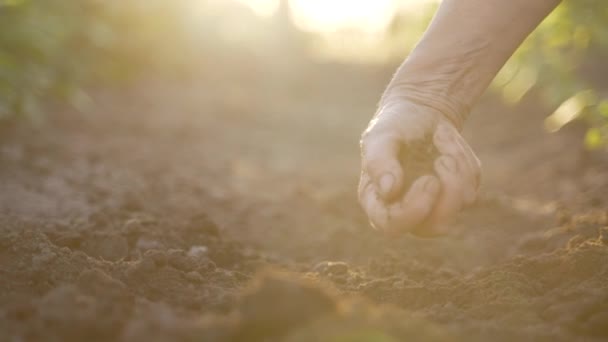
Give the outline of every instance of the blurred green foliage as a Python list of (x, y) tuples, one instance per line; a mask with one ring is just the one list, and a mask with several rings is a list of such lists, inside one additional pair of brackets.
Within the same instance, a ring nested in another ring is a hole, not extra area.
[(590, 127), (584, 144), (591, 149), (608, 145), (608, 81), (603, 79), (600, 75), (608, 73), (608, 66), (604, 63), (608, 55), (608, 7), (603, 0), (565, 0), (558, 7), (536, 30), (522, 45), (498, 75), (494, 84), (502, 93), (506, 102), (518, 102), (531, 88), (536, 88), (544, 102), (551, 108), (556, 108), (555, 113), (546, 119), (546, 127), (551, 131), (555, 131), (574, 119), (585, 119)]
[(93, 83), (127, 80), (142, 70), (160, 63), (176, 62), (175, 57), (181, 55), (159, 49), (161, 42), (171, 42), (171, 46), (175, 46), (181, 37), (177, 32), (180, 27), (178, 6), (172, 6), (171, 2), (156, 0), (133, 0), (128, 2), (92, 0), (0, 0), (0, 119), (22, 114), (34, 118), (40, 117), (42, 102), (64, 100), (79, 108), (86, 105), (87, 97), (83, 87)]
[[(84, 91), (89, 85), (129, 80), (143, 71), (152, 72), (161, 68), (187, 71), (187, 65), (193, 61), (200, 63), (200, 54), (194, 55), (193, 47), (204, 47), (207, 55), (214, 51), (235, 55), (245, 50), (243, 39), (256, 39), (252, 51), (267, 51), (268, 47), (261, 48), (263, 41), (252, 33), (271, 35), (265, 31), (256, 30), (253, 22), (247, 22), (233, 9), (234, 17), (214, 12), (212, 2), (195, 0), (141, 0), (117, 1), (90, 0), (0, 0), (0, 119), (20, 114), (35, 118), (40, 116), (41, 104), (61, 100), (81, 109), (86, 107), (88, 97)], [(608, 56), (608, 7), (602, 0), (565, 0), (524, 43), (497, 76), (494, 85), (508, 102), (517, 102), (531, 89), (538, 89), (544, 102), (557, 110), (546, 121), (548, 130), (556, 130), (571, 120), (583, 118), (591, 125), (584, 143), (591, 148), (608, 145), (608, 83), (597, 76), (608, 71), (604, 61)], [(431, 2), (427, 11), (419, 14), (417, 19), (396, 20), (386, 34), (392, 41), (409, 42), (414, 45), (438, 4)], [(218, 18), (238, 23), (241, 30), (223, 30), (224, 24)], [(196, 17), (195, 7), (207, 12)], [(221, 41), (237, 43), (221, 45)], [(197, 27), (187, 27), (195, 22)], [(283, 39), (279, 44), (285, 48)]]
[[(44, 2), (31, 2), (23, 0), (1, 0), (0, 8), (0, 117), (5, 117), (17, 113), (25, 113), (32, 114), (38, 111), (38, 100), (51, 92), (65, 96), (68, 85), (68, 72), (77, 71), (70, 66), (70, 57), (65, 55), (64, 51), (72, 49), (82, 40), (83, 33), (80, 29), (82, 9), (77, 6), (66, 6), (65, 2), (52, 1)], [(70, 12), (62, 13), (65, 9)]]

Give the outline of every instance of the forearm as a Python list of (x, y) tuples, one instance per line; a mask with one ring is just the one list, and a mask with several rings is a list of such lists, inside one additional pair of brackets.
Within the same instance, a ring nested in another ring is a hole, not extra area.
[(471, 107), (485, 90), (496, 74), (515, 50), (528, 35), (558, 4), (560, 0), (444, 0), (431, 24), (419, 43), (399, 69), (390, 83), (381, 101), (381, 106), (389, 105), (395, 99), (405, 99), (421, 103), (439, 111), (460, 128)]

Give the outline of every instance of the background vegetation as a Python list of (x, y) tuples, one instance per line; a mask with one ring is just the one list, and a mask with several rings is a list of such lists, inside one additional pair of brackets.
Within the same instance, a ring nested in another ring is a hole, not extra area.
[(179, 20), (181, 8), (165, 1), (130, 1), (126, 2), (85, 0), (80, 1), (64, 0), (0, 0), (0, 118), (21, 115), (35, 119), (42, 114), (41, 104), (61, 100), (80, 108), (87, 105), (87, 96), (84, 90), (89, 86), (110, 83), (122, 82), (161, 64), (174, 66), (178, 62), (175, 57), (180, 55), (168, 51), (158, 44), (163, 41), (171, 42), (174, 47), (186, 47)]
[[(93, 0), (0, 0), (0, 119), (22, 115), (33, 119), (41, 117), (43, 104), (64, 101), (82, 110), (88, 103), (86, 89), (103, 84), (113, 85), (148, 73), (166, 70), (179, 74), (200, 61), (202, 55), (223, 51), (226, 55), (252, 52), (255, 48), (243, 41), (243, 36), (259, 41), (256, 46), (263, 48), (264, 30), (249, 29), (226, 33), (212, 2), (199, 2), (200, 13), (193, 13), (192, 1), (133, 0), (125, 2)], [(500, 91), (507, 102), (516, 103), (531, 89), (537, 89), (545, 103), (556, 110), (546, 121), (547, 129), (555, 131), (573, 119), (583, 118), (591, 125), (586, 140), (587, 146), (594, 148), (605, 144), (608, 133), (608, 107), (602, 61), (608, 51), (608, 8), (601, 0), (571, 0), (563, 3), (520, 48), (496, 79), (494, 87)], [(430, 10), (421, 19), (415, 20), (397, 13), (394, 22), (385, 34), (391, 46), (406, 43), (409, 49), (427, 23), (436, 4), (430, 4)]]
[(545, 104), (556, 110), (545, 122), (546, 128), (551, 131), (555, 131), (574, 119), (583, 118), (590, 126), (585, 141), (588, 148), (596, 148), (606, 144), (608, 133), (608, 99), (605, 61), (608, 56), (608, 9), (602, 1), (584, 0), (580, 1), (564, 1), (540, 26), (524, 43), (498, 75), (494, 85), (501, 90), (506, 102), (517, 102), (531, 89), (536, 88)]

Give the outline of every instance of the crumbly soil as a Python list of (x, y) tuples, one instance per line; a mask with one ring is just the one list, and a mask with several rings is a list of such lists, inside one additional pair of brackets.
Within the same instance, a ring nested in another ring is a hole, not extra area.
[(359, 170), (358, 139), (393, 68), (308, 63), (277, 71), (261, 66), (218, 71), (212, 67), (178, 79), (160, 77), (120, 88), (94, 90), (90, 109), (84, 113), (52, 105), (44, 123), (13, 122), (0, 125), (0, 341), (413, 341), (460, 340), (596, 341), (608, 339), (608, 170), (605, 153), (585, 151), (581, 146), (583, 127), (573, 125), (552, 136), (542, 132), (542, 121), (547, 113), (532, 96), (510, 109), (491, 96), (485, 97), (472, 115), (465, 132), (485, 166), (482, 198), (455, 221), (449, 237), (425, 239), (408, 236), (389, 239), (371, 230), (355, 199)]

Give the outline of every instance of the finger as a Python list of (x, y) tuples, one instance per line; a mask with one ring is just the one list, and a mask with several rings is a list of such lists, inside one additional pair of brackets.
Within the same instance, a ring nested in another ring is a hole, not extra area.
[(468, 169), (467, 167), (468, 176), (465, 176), (465, 178), (470, 180), (470, 185), (464, 188), (463, 192), (464, 192), (463, 196), (464, 204), (468, 206), (474, 203), (477, 198), (479, 190), (481, 179), (481, 169), (479, 161), (464, 139), (460, 136), (457, 136), (457, 141), (461, 147), (464, 152), (466, 158)]
[(391, 233), (402, 233), (406, 231), (412, 231), (426, 220), (431, 212), (440, 192), (440, 185), (439, 180), (435, 177), (428, 174), (417, 179), (412, 185), (407, 193), (402, 200), (392, 205), (388, 209), (388, 214), (389, 222), (388, 231)]
[(362, 159), (362, 168), (369, 176), (378, 194), (382, 200), (389, 202), (395, 199), (399, 194), (403, 185), (403, 171), (398, 159), (400, 144), (398, 137), (385, 134), (375, 134), (370, 132), (365, 134), (361, 141)]
[(434, 135), (434, 143), (441, 154), (453, 157), (457, 164), (457, 169), (460, 174), (460, 180), (463, 187), (463, 193), (467, 203), (474, 201), (476, 198), (480, 175), (480, 170), (478, 165), (472, 161), (476, 158), (464, 140), (454, 128), (441, 122), (438, 126)]
[(358, 198), (361, 205), (363, 204), (364, 194), (365, 191), (369, 185), (370, 181), (370, 179), (366, 172), (362, 170), (360, 177), (358, 189)]
[(459, 138), (460, 134), (452, 127), (449, 125), (441, 122), (437, 127), (433, 137), (434, 143), (440, 153), (444, 155), (449, 155), (455, 158), (457, 162), (462, 163), (463, 171), (468, 172), (470, 167), (465, 151), (459, 142)]
[(465, 154), (467, 161), (471, 171), (472, 171), (476, 189), (478, 189), (481, 183), (481, 163), (469, 145), (461, 135), (457, 135), (457, 141), (460, 145)]
[(443, 229), (442, 225), (446, 223), (448, 219), (460, 211), (464, 205), (464, 197), (463, 188), (467, 185), (463, 185), (464, 181), (462, 174), (458, 168), (458, 164), (451, 155), (445, 155), (438, 158), (435, 162), (435, 171), (439, 178), (441, 183), (441, 193), (429, 219), (429, 223), (430, 229), (439, 231)]
[(373, 184), (369, 181), (364, 180), (365, 175), (364, 175), (360, 186), (359, 193), (360, 193), (359, 198), (360, 204), (367, 215), (370, 223), (375, 230), (386, 231), (388, 224), (388, 212), (386, 206), (378, 197), (377, 193)]

